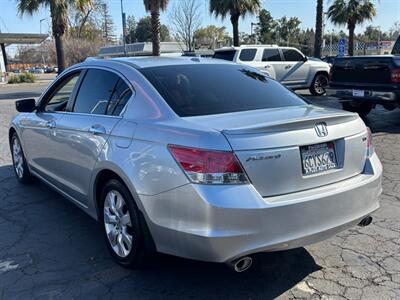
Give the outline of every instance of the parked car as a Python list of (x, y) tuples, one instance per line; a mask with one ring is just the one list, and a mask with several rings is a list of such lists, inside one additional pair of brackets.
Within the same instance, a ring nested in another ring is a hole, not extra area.
[(54, 73), (55, 71), (54, 67), (48, 66), (44, 69), (45, 74), (46, 73)]
[(245, 45), (238, 47), (226, 47), (216, 50), (213, 58), (222, 59), (252, 66), (258, 69), (269, 76), (277, 80), (293, 90), (300, 89), (309, 89), (312, 95), (323, 95), (325, 92), (325, 88), (328, 84), (328, 76), (330, 67), (327, 63), (315, 58), (308, 58), (295, 48), (287, 47), (280, 47), (276, 45)]
[(107, 245), (114, 259), (123, 266), (135, 267), (143, 263), (147, 254), (154, 250), (197, 260), (228, 263), (238, 272), (246, 270), (252, 263), (251, 254), (266, 251), (275, 251), (299, 247), (325, 239), (356, 224), (364, 226), (371, 222), (370, 214), (379, 207), (378, 197), (381, 192), (382, 166), (373, 148), (370, 132), (357, 114), (310, 105), (294, 93), (256, 69), (220, 60), (183, 57), (143, 57), (87, 61), (69, 68), (59, 75), (38, 100), (29, 99), (17, 101), (16, 108), (21, 113), (12, 120), (9, 136), (15, 174), (20, 183), (26, 183), (37, 177), (53, 188), (101, 223)]
[(329, 88), (327, 90), (327, 94), (340, 99), (343, 109), (357, 113), (363, 117), (367, 116), (373, 108), (380, 103), (385, 109), (390, 110), (400, 107), (400, 56), (388, 55), (374, 56), (358, 56), (342, 58), (336, 58), (333, 66), (331, 70), (331, 79)]

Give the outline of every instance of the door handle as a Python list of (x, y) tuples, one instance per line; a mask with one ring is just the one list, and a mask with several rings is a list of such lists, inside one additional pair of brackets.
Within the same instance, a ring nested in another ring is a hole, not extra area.
[(270, 68), (272, 66), (270, 65), (266, 65), (265, 68)]
[(46, 126), (50, 129), (52, 129), (56, 127), (56, 122), (54, 121), (48, 121), (46, 124)]
[(106, 133), (106, 129), (103, 126), (99, 125), (93, 125), (89, 128), (89, 132), (90, 132), (95, 135), (105, 134)]
[(289, 69), (293, 66), (291, 65), (287, 65), (286, 64), (285, 69)]

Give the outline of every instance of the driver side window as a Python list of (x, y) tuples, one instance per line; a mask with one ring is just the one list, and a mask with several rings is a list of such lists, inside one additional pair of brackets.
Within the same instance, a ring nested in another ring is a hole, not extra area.
[(55, 90), (50, 97), (50, 98), (44, 108), (44, 110), (49, 112), (64, 111), (66, 110), (67, 104), (78, 80), (80, 75), (80, 71), (69, 76), (58, 85)]

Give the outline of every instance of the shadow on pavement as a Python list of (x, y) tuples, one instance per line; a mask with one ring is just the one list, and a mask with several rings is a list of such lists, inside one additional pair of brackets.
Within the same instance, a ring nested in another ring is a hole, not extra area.
[(32, 98), (39, 97), (41, 94), (41, 92), (34, 92), (28, 91), (30, 92), (14, 92), (4, 93), (0, 93), (0, 100), (16, 99), (27, 98)]
[(0, 261), (11, 261), (17, 268), (1, 274), (0, 289), (6, 299), (22, 299), (36, 295), (47, 297), (57, 296), (86, 299), (101, 297), (107, 298), (112, 296), (118, 299), (141, 297), (150, 299), (171, 298), (198, 298), (202, 299), (231, 298), (255, 298), (270, 299), (279, 296), (300, 282), (309, 274), (320, 269), (310, 254), (303, 248), (280, 252), (256, 254), (253, 268), (244, 273), (236, 273), (223, 264), (205, 263), (163, 255), (156, 256), (148, 268), (140, 270), (127, 270), (113, 262), (104, 243), (101, 226), (78, 208), (43, 184), (21, 185), (15, 180), (11, 165), (0, 166), (0, 199), (2, 204), (0, 208)]

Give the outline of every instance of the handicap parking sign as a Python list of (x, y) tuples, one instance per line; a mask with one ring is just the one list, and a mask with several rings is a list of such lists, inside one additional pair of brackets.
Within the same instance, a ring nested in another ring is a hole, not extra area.
[(339, 41), (339, 50), (338, 57), (343, 57), (345, 56), (346, 40), (343, 38), (342, 37)]

